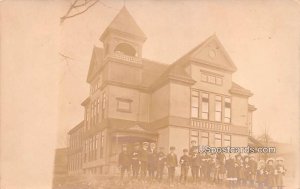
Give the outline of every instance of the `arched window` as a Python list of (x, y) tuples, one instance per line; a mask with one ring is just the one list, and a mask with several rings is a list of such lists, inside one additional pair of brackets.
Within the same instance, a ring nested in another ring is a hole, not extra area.
[(128, 44), (124, 43), (121, 43), (115, 48), (114, 52), (120, 53), (130, 56), (136, 56), (136, 51), (133, 47)]

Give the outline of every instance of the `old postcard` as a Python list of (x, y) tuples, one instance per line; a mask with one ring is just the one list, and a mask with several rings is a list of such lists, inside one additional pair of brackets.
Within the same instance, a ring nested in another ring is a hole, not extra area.
[(300, 20), (300, 2), (296, 0), (246, 0), (242, 1), (226, 0), (76, 0), (48, 0), (42, 1), (0, 0), (1, 78), (0, 92), (1, 102), (1, 189), (167, 189), (207, 189), (299, 189), (299, 138)]

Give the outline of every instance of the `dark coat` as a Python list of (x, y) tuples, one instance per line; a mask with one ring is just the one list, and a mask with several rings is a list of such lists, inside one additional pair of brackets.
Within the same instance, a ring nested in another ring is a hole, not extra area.
[(177, 156), (174, 152), (173, 154), (169, 153), (167, 156), (166, 161), (167, 167), (176, 167), (178, 164)]
[(267, 186), (275, 186), (275, 178), (274, 176), (275, 170), (274, 166), (270, 165), (266, 165), (265, 171), (266, 179)]
[(237, 178), (237, 173), (235, 165), (235, 160), (233, 159), (227, 159), (225, 163), (225, 168), (227, 172), (227, 178)]
[(160, 167), (164, 167), (166, 161), (166, 157), (164, 153), (162, 152), (158, 152), (157, 157), (157, 166)]
[(190, 166), (195, 167), (199, 167), (201, 162), (201, 158), (200, 160), (201, 156), (200, 158), (199, 153), (192, 153), (190, 159)]
[(119, 154), (119, 158), (118, 162), (120, 166), (130, 166), (131, 164), (131, 156), (129, 152), (128, 151), (124, 151)]
[(148, 162), (148, 150), (141, 149), (140, 152), (139, 158), (141, 162)]
[(251, 175), (255, 175), (257, 170), (257, 162), (253, 160), (249, 160), (250, 169), (250, 173)]
[(157, 157), (158, 155), (156, 150), (152, 151), (149, 150), (148, 153), (148, 165), (152, 170), (152, 168), (155, 169), (157, 165)]
[(186, 167), (190, 166), (190, 157), (187, 155), (183, 155), (182, 157), (181, 155), (180, 162), (181, 167), (182, 166), (186, 166)]
[(282, 165), (276, 165), (275, 170), (275, 174), (276, 186), (282, 187), (283, 185), (283, 177), (285, 174), (286, 170), (284, 166)]
[(265, 168), (263, 167), (259, 169), (257, 169), (256, 174), (256, 179), (258, 183), (264, 183), (266, 179), (265, 170)]
[(131, 161), (132, 159), (132, 165), (138, 165), (140, 161), (140, 151), (138, 150), (136, 150), (132, 152)]

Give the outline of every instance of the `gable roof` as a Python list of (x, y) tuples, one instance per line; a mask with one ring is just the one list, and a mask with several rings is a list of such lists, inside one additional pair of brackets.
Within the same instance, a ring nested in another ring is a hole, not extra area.
[[(178, 60), (176, 62), (187, 60), (199, 63), (204, 64), (208, 66), (220, 69), (231, 72), (235, 72), (237, 69), (230, 57), (216, 35), (215, 33), (208, 38), (200, 44), (194, 48)], [(209, 54), (212, 53), (212, 55)]]
[[(172, 64), (169, 67), (156, 81), (156, 84), (167, 79), (171, 77), (175, 77), (180, 78), (192, 83), (194, 81), (193, 80), (189, 74), (188, 75), (184, 69), (184, 66), (189, 62), (187, 61), (192, 61), (196, 62), (217, 68), (232, 72), (236, 71), (236, 67), (220, 42), (215, 34), (214, 34), (208, 38), (200, 44), (195, 47)], [(211, 43), (215, 43), (216, 47), (221, 51), (215, 56), (224, 56), (223, 60), (225, 60), (227, 64), (222, 64), (219, 62), (215, 61), (208, 61), (204, 59), (197, 57), (197, 53), (199, 53), (202, 51)]]
[(90, 62), (89, 68), (88, 70), (87, 81), (89, 84), (92, 80), (95, 74), (96, 73), (97, 73), (102, 63), (103, 59), (103, 48), (101, 48), (94, 46), (91, 59)]
[(139, 26), (138, 26), (136, 22), (129, 12), (128, 11), (126, 7), (124, 6), (119, 12), (110, 24), (103, 33), (100, 38), (100, 39), (102, 42), (105, 36), (106, 36), (108, 32), (112, 31), (116, 31), (127, 34), (142, 38), (144, 41), (146, 38), (146, 36)]

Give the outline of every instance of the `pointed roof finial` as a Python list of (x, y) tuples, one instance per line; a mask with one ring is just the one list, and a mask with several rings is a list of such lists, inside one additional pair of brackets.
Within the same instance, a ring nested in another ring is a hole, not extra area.
[(140, 38), (143, 40), (147, 39), (146, 38), (146, 36), (139, 26), (137, 24), (134, 19), (128, 11), (125, 5), (122, 8), (110, 24), (106, 29), (100, 38), (101, 41), (109, 32), (119, 31), (120, 32), (129, 34)]

